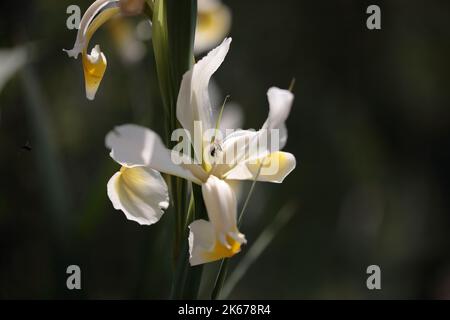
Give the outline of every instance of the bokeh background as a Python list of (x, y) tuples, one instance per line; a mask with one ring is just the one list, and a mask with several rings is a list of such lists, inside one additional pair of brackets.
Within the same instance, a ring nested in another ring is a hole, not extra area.
[[(286, 150), (295, 154), (298, 161), (297, 169), (280, 185), (257, 183), (242, 228), (250, 243), (233, 261), (231, 269), (239, 268), (239, 261), (282, 208), (295, 208), (295, 212), (276, 234), (231, 293), (230, 298), (277, 299), (349, 299), (450, 298), (449, 136), (450, 6), (449, 1), (374, 1), (382, 9), (382, 30), (370, 31), (366, 28), (366, 8), (371, 3), (363, 1), (224, 0), (233, 12), (232, 48), (225, 62), (214, 77), (218, 87), (243, 109), (246, 128), (258, 128), (266, 118), (268, 108), (265, 93), (270, 86), (288, 87), (294, 76), (296, 100), (288, 122), (289, 138)], [(85, 99), (81, 61), (68, 58), (61, 48), (71, 48), (77, 32), (66, 28), (66, 7), (76, 2), (84, 12), (91, 1), (3, 1), (0, 5), (0, 48), (25, 47), (30, 52), (27, 64), (3, 88), (0, 97), (0, 298), (68, 298), (165, 298), (170, 293), (172, 222), (169, 211), (156, 226), (144, 227), (125, 219), (124, 215), (114, 210), (106, 194), (106, 182), (119, 167), (110, 159), (104, 144), (104, 136), (113, 126), (131, 122), (148, 126), (163, 133), (163, 118), (151, 42), (144, 42), (148, 52), (140, 62), (129, 64), (121, 59), (109, 27), (102, 28), (93, 39), (107, 54), (109, 66), (95, 101)], [(82, 291), (66, 290), (66, 267), (71, 264), (80, 265), (82, 272)], [(366, 267), (373, 264), (380, 265), (382, 273), (382, 290), (369, 291), (366, 287)], [(205, 272), (211, 277), (218, 264), (211, 264)], [(209, 287), (203, 287), (202, 296), (207, 297)], [(137, 24), (141, 18), (131, 18), (129, 23)]]

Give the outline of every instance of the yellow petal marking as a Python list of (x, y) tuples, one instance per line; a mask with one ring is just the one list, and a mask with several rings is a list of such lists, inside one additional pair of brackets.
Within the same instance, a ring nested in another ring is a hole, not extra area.
[(227, 247), (219, 241), (217, 239), (213, 250), (209, 252), (205, 252), (204, 255), (205, 260), (212, 261), (221, 260), (219, 259), (231, 257), (240, 252), (241, 245), (242, 244), (237, 241), (229, 236), (228, 237), (227, 235), (226, 240), (229, 245), (229, 247)]
[(270, 154), (268, 156), (257, 159), (248, 164), (247, 163), (247, 167), (253, 175), (255, 177), (261, 165), (261, 170), (259, 176), (261, 178), (266, 178), (275, 177), (286, 170), (286, 168), (289, 163), (285, 152), (278, 151)]

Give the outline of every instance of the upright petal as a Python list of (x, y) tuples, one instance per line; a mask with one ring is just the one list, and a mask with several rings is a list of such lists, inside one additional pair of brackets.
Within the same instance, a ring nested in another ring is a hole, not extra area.
[(161, 217), (169, 205), (169, 198), (167, 185), (160, 173), (147, 167), (138, 167), (130, 168), (122, 167), (120, 171), (115, 174), (109, 181), (107, 187), (108, 195), (115, 209), (123, 211), (126, 216), (129, 220), (135, 221), (142, 225), (150, 225), (156, 223)]
[(270, 108), (268, 117), (262, 128), (263, 129), (271, 130), (274, 129), (279, 130), (280, 148), (281, 149), (285, 146), (287, 139), (287, 130), (285, 124), (290, 112), (294, 98), (294, 95), (289, 90), (285, 90), (273, 87), (268, 90), (267, 94), (269, 102), (269, 108)]
[[(286, 163), (286, 167), (279, 168), (282, 171), (271, 171), (272, 165), (268, 167), (263, 166), (263, 171), (261, 179), (269, 179), (264, 181), (280, 182), (285, 176), (283, 172), (289, 173), (291, 168), (295, 167), (295, 158), (276, 153), (285, 146), (287, 139), (287, 133), (285, 122), (290, 112), (294, 97), (290, 91), (272, 87), (267, 92), (270, 107), (269, 114), (267, 119), (259, 131), (242, 130), (238, 130), (226, 137), (222, 144), (222, 152), (220, 153), (218, 161), (221, 164), (215, 166), (213, 173), (214, 174), (227, 179), (236, 179), (245, 180), (253, 178), (255, 173), (253, 164), (258, 164), (263, 159), (269, 158), (269, 163), (274, 164), (276, 160), (285, 159), (289, 160), (281, 163)], [(277, 155), (270, 160), (269, 154)]]
[(107, 134), (105, 145), (112, 150), (110, 154), (115, 161), (124, 166), (130, 168), (138, 166), (148, 166), (158, 171), (181, 177), (199, 184), (202, 182), (187, 169), (175, 163), (172, 159), (173, 152), (166, 148), (158, 134), (149, 129), (135, 125), (129, 124), (117, 127)]
[(231, 38), (227, 38), (216, 48), (208, 53), (208, 55), (195, 64), (192, 69), (184, 74), (181, 84), (177, 101), (177, 118), (184, 128), (190, 131), (192, 138), (194, 131), (194, 121), (201, 121), (203, 130), (210, 129), (214, 127), (212, 116), (212, 110), (208, 87), (210, 78), (222, 63), (229, 49)]

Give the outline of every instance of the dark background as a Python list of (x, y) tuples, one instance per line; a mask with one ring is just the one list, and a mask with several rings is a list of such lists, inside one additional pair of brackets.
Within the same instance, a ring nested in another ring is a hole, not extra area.
[[(311, 1), (287, 0), (277, 1), (225, 1), (233, 12), (232, 45), (229, 55), (215, 77), (222, 92), (241, 105), (245, 114), (245, 128), (258, 128), (267, 116), (266, 90), (271, 86), (287, 87), (294, 76), (296, 99), (288, 122), (289, 138), (285, 149), (296, 156), (299, 165), (281, 185), (257, 184), (241, 229), (247, 236), (249, 247), (287, 202), (298, 208), (292, 220), (281, 230), (231, 294), (231, 298), (309, 299), (450, 298), (449, 133), (450, 5), (449, 1)], [(0, 7), (0, 48), (28, 45), (33, 53), (31, 62), (5, 86), (0, 95), (0, 298), (166, 298), (169, 292), (172, 230), (170, 211), (153, 227), (141, 227), (114, 210), (106, 194), (106, 183), (118, 167), (109, 157), (104, 144), (104, 136), (113, 126), (130, 122), (146, 125), (162, 133), (163, 117), (150, 41), (145, 43), (149, 52), (141, 63), (127, 66), (120, 60), (107, 27), (97, 32), (91, 44), (100, 43), (108, 58), (108, 68), (95, 101), (85, 99), (81, 61), (68, 58), (60, 49), (72, 47), (76, 32), (66, 29), (66, 7), (75, 1), (3, 1)], [(66, 266), (78, 264), (82, 271), (82, 290), (75, 292), (65, 289)], [(369, 291), (366, 287), (366, 267), (373, 264), (380, 265), (382, 273), (382, 291)], [(366, 9), (369, 4), (379, 4), (382, 12), (382, 30), (371, 31), (366, 28)], [(90, 1), (77, 1), (84, 13)], [(245, 248), (233, 261), (232, 269), (246, 252)], [(208, 265), (208, 275), (217, 265)], [(29, 143), (31, 151), (21, 147)]]

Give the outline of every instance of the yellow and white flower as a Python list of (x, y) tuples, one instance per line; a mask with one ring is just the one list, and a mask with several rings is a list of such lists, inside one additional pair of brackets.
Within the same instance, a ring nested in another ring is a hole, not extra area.
[[(284, 123), (288, 117), (294, 97), (290, 91), (270, 87), (268, 94), (270, 111), (268, 117), (260, 131), (238, 130), (223, 137), (214, 137), (213, 142), (203, 134), (208, 130), (219, 131), (213, 118), (213, 112), (208, 91), (209, 79), (222, 63), (229, 49), (231, 39), (229, 38), (194, 65), (183, 77), (177, 102), (177, 119), (192, 138), (200, 130), (202, 140), (196, 156), (203, 155), (202, 161), (195, 163), (186, 160), (185, 156), (165, 147), (159, 136), (152, 130), (135, 125), (124, 125), (117, 127), (106, 136), (106, 146), (111, 149), (111, 157), (122, 166), (121, 172), (113, 176), (108, 184), (108, 194), (116, 209), (121, 209), (129, 219), (145, 224), (155, 223), (161, 216), (161, 210), (167, 207), (166, 188), (164, 181), (156, 172), (161, 172), (181, 177), (200, 185), (209, 220), (196, 220), (189, 226), (190, 264), (196, 265), (230, 257), (239, 252), (242, 244), (246, 243), (245, 236), (239, 232), (237, 225), (237, 204), (232, 185), (238, 180), (253, 180), (280, 183), (295, 168), (296, 160), (292, 154), (280, 151), (287, 139), (287, 131)], [(277, 142), (268, 147), (252, 149), (251, 144), (255, 142), (262, 143), (268, 136), (269, 140)], [(131, 169), (133, 178), (124, 177)], [(279, 134), (272, 134), (272, 129), (276, 129)], [(200, 127), (193, 124), (200, 123)]]

